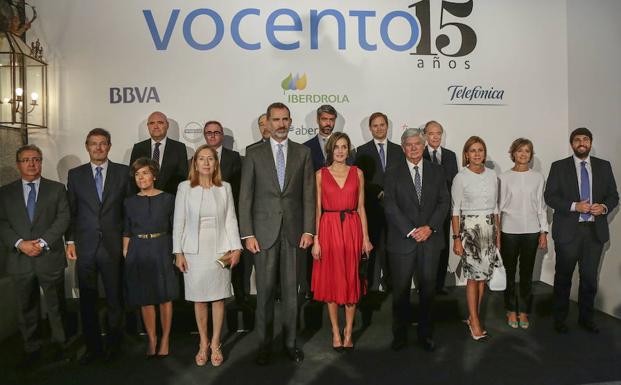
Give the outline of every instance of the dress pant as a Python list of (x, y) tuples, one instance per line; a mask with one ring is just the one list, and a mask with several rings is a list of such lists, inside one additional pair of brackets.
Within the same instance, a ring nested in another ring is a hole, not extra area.
[(257, 294), (256, 323), (256, 328), (259, 339), (260, 349), (269, 351), (272, 347), (274, 324), (274, 308), (276, 287), (279, 274), (280, 278), (281, 293), (283, 340), (287, 348), (294, 348), (296, 340), (296, 330), (298, 307), (298, 280), (300, 260), (305, 256), (305, 251), (300, 249), (295, 245), (291, 245), (281, 232), (275, 243), (268, 249), (263, 249), (254, 256), (255, 263)]
[(404, 254), (391, 252), (389, 256), (392, 269), (393, 299), (393, 335), (396, 340), (407, 340), (407, 331), (412, 319), (410, 298), (412, 278), (415, 278), (416, 286), (419, 296), (418, 328), (417, 332), (419, 339), (431, 338), (433, 330), (432, 306), (436, 290), (436, 280), (438, 264), (438, 254), (434, 253), (431, 243), (419, 243), (413, 252)]
[(445, 247), (440, 251), (439, 255), (439, 259), (437, 275), (436, 282), (436, 290), (440, 290), (444, 289), (445, 285), (446, 273), (447, 273), (449, 257), (449, 249), (452, 244), (450, 241), (451, 217), (450, 211), (445, 220), (443, 225), (444, 233), (444, 241)]
[(97, 305), (99, 297), (98, 286), (98, 273), (101, 277), (106, 297), (108, 327), (106, 332), (108, 348), (113, 350), (118, 348), (120, 344), (123, 313), (122, 296), (122, 256), (112, 256), (100, 245), (93, 255), (78, 255), (77, 266), (80, 295), (80, 309), (83, 333), (88, 352), (101, 352), (103, 348)]
[(594, 222), (583, 222), (578, 225), (578, 230), (572, 241), (565, 243), (555, 242), (556, 256), (556, 261), (554, 283), (554, 317), (556, 322), (564, 322), (568, 316), (570, 295), (573, 273), (577, 263), (579, 267), (579, 294), (578, 298), (579, 308), (579, 320), (583, 322), (592, 322), (594, 310), (594, 301), (598, 286), (598, 273), (603, 245), (597, 238)]
[(371, 241), (371, 242), (374, 247), (369, 256), (367, 275), (368, 287), (370, 291), (379, 291), (380, 284), (386, 292), (388, 289), (387, 285), (391, 284), (390, 261), (387, 256), (386, 243), (386, 228), (382, 227), (380, 230)]
[[(533, 296), (532, 293), (532, 277), (538, 244), (539, 233), (512, 234), (501, 232), (501, 253), (506, 271), (507, 279), (507, 286), (504, 292), (505, 307), (509, 312), (530, 313), (532, 309)], [(519, 264), (519, 289), (516, 293), (516, 286), (515, 277), (517, 270), (518, 262)]]
[(44, 298), (47, 309), (51, 332), (51, 338), (54, 343), (64, 344), (66, 340), (64, 325), (65, 311), (64, 280), (64, 268), (59, 270), (44, 272), (34, 272), (12, 275), (11, 277), (14, 284), (17, 296), (18, 312), (18, 325), (24, 341), (24, 350), (28, 353), (37, 351), (42, 347), (42, 342), (38, 332), (39, 321), (41, 312), (40, 307), (40, 289), (43, 290)]
[(247, 249), (243, 249), (240, 258), (240, 262), (231, 270), (231, 279), (236, 303), (241, 304), (245, 302), (250, 290), (250, 281), (253, 265), (253, 255)]

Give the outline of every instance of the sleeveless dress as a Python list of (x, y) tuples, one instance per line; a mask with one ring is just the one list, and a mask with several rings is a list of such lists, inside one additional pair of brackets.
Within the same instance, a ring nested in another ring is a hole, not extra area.
[(313, 260), (312, 282), (311, 286), (315, 300), (340, 304), (354, 304), (358, 302), (361, 294), (361, 284), (358, 270), (362, 249), (363, 237), (361, 221), (356, 210), (358, 202), (360, 188), (357, 167), (351, 165), (343, 188), (339, 186), (329, 170), (325, 167), (321, 169), (322, 182), (321, 193), (322, 214), (320, 220), (318, 237), (321, 250), (321, 260)]

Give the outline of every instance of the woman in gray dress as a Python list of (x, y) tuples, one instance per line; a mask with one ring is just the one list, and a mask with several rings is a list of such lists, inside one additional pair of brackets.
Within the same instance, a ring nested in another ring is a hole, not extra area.
[[(239, 261), (242, 246), (240, 241), (231, 188), (229, 184), (221, 180), (220, 167), (216, 150), (204, 145), (197, 149), (192, 161), (188, 180), (179, 184), (175, 204), (173, 232), (173, 251), (176, 257), (176, 265), (184, 274), (185, 299), (194, 302), (195, 316), (200, 337), (199, 350), (194, 359), (198, 366), (204, 366), (207, 362), (210, 352), (212, 366), (219, 366), (223, 361), (220, 339), (224, 315), (224, 300), (232, 295), (230, 270), (224, 267), (234, 267)], [(208, 312), (208, 303), (211, 303), (213, 324), (212, 339), (209, 343), (207, 326)]]
[(497, 177), (494, 171), (485, 167), (486, 155), (486, 144), (480, 137), (472, 136), (465, 143), (462, 155), (462, 162), (465, 167), (454, 178), (452, 188), (452, 204), (453, 208), (452, 219), (453, 238), (454, 242), (453, 249), (456, 255), (461, 256), (464, 275), (467, 281), (466, 291), (469, 316), (465, 322), (468, 324), (472, 338), (478, 341), (486, 337), (486, 333), (479, 320), (479, 310), (484, 294), (486, 281), (490, 279), (494, 266), (497, 261), (497, 252), (500, 240), (498, 228), (499, 220), (497, 201)]

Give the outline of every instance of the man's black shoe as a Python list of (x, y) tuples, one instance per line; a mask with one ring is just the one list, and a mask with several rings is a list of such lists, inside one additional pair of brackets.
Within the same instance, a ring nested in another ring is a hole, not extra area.
[(436, 348), (434, 341), (430, 338), (425, 338), (423, 339), (419, 339), (419, 344), (420, 342), (422, 349), (428, 352), (432, 352), (435, 351), (435, 346)]
[(79, 364), (83, 366), (88, 365), (95, 361), (96, 360), (101, 357), (101, 354), (97, 352), (86, 351), (80, 358), (78, 361)]
[(301, 363), (304, 359), (304, 355), (303, 351), (297, 348), (287, 348), (287, 355), (291, 361), (295, 362), (296, 363)]
[(391, 344), (391, 349), (395, 351), (397, 351), (402, 350), (405, 346), (406, 348), (407, 343), (405, 339), (400, 339), (394, 338)]
[(554, 329), (557, 333), (562, 334), (567, 334), (569, 331), (569, 329), (565, 323), (561, 321), (555, 321), (554, 325)]
[(598, 326), (592, 321), (588, 322), (589, 321), (579, 321), (578, 323), (582, 329), (594, 334), (599, 334), (600, 330)]
[(270, 352), (266, 350), (259, 350), (259, 351), (255, 360), (255, 364), (262, 366), (268, 365), (270, 360)]

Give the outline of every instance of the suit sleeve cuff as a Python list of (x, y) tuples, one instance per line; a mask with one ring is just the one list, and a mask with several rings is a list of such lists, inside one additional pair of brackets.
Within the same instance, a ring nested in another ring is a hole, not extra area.
[(605, 208), (604, 209), (603, 214), (608, 214), (608, 207), (604, 204), (601, 205)]
[(413, 228), (408, 234), (407, 232), (406, 238), (410, 238), (413, 233), (415, 232), (416, 228), (417, 227)]
[(249, 235), (247, 236), (242, 237), (239, 239), (244, 240), (249, 238), (256, 237), (253, 235)]
[(66, 245), (72, 245), (76, 242), (73, 241), (66, 241)]
[(570, 211), (573, 212), (577, 211), (576, 210), (576, 203), (578, 202), (573, 202), (570, 207)]
[(19, 246), (23, 240), (21, 237), (20, 239), (18, 239), (14, 246), (15, 248), (15, 249), (19, 250)]

